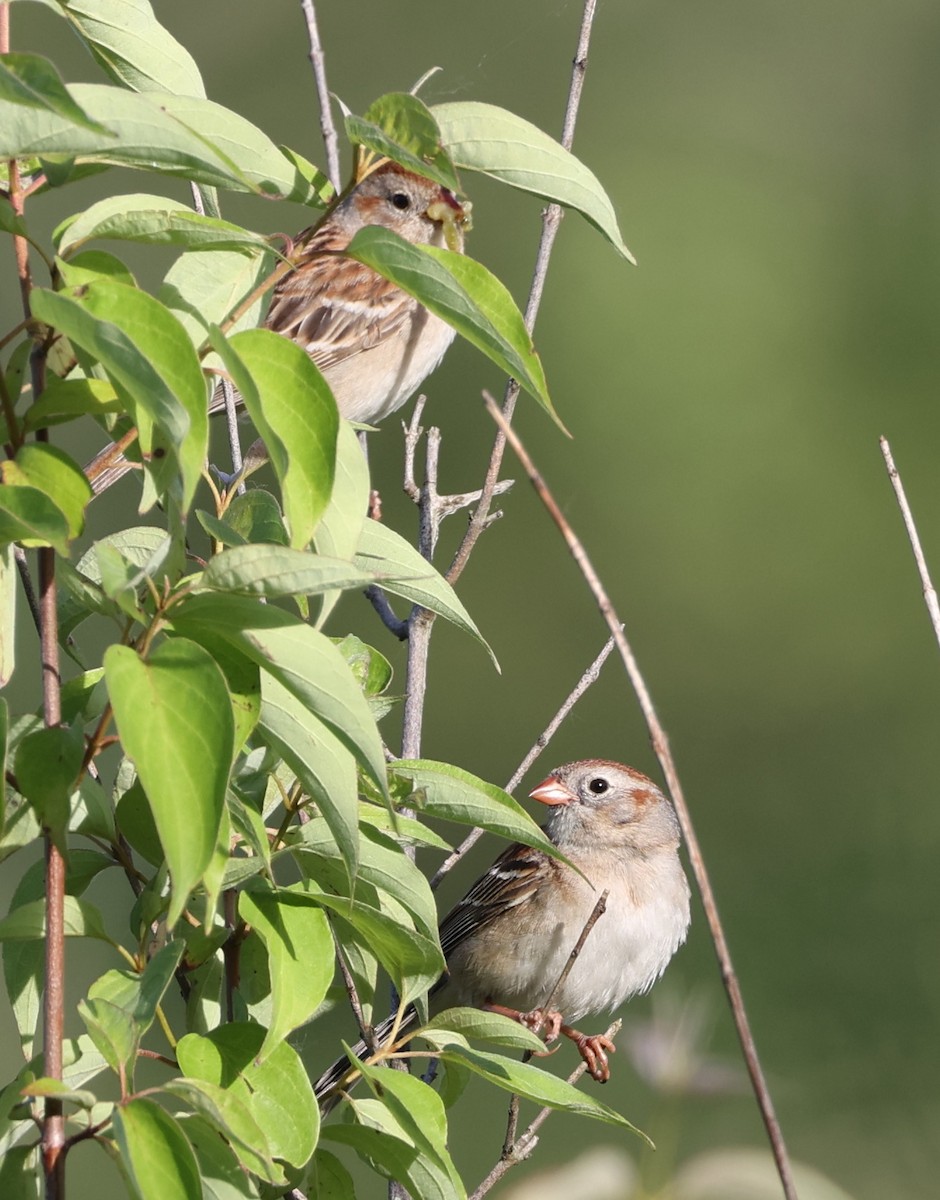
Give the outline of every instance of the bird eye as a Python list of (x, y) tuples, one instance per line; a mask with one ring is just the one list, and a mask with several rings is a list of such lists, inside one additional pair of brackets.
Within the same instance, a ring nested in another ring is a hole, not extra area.
[(411, 199), (406, 193), (400, 192), (396, 192), (390, 197), (392, 205), (399, 210), (403, 211), (407, 209), (411, 206)]
[(602, 795), (608, 790), (609, 784), (607, 780), (601, 777), (596, 777), (589, 782), (588, 786), (590, 791), (596, 795)]

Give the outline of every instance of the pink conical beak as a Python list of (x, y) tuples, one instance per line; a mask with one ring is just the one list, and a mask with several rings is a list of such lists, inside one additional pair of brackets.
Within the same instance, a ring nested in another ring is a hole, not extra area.
[(550, 776), (529, 793), (530, 797), (550, 806), (569, 804), (576, 799), (574, 793), (554, 776)]

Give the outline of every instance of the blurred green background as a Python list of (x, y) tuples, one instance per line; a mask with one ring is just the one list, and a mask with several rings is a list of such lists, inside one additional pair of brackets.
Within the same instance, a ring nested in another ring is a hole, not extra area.
[[(639, 269), (629, 268), (576, 216), (563, 222), (536, 337), (570, 443), (523, 397), (516, 423), (615, 598), (672, 739), (789, 1147), (860, 1200), (914, 1200), (938, 1195), (939, 1145), (937, 896), (940, 661), (876, 439), (889, 436), (929, 555), (940, 573), (938, 357), (940, 148), (940, 9), (928, 0), (705, 3), (600, 2), (575, 148), (608, 187)], [(605, 630), (577, 572), (527, 484), (519, 483), (462, 578), (461, 595), (502, 662), (499, 677), (475, 643), (439, 625), (434, 636), (424, 752), (503, 783), (604, 640)], [(582, 6), (545, 0), (479, 0), (472, 5), (344, 0), (319, 11), (332, 89), (355, 112), (385, 91), (407, 89), (432, 64), (444, 68), (423, 91), (428, 102), (473, 99), (504, 105), (558, 135)], [(320, 163), (323, 158), (299, 4), (156, 3), (156, 12), (200, 62), (210, 95)], [(603, 1099), (661, 1136), (663, 1162), (734, 1143), (762, 1144), (761, 1128), (747, 1094), (665, 1101), (638, 1079), (624, 1050)], [(478, 486), (494, 435), (478, 395), (502, 381), (470, 347), (457, 346), (430, 383), (427, 417), (443, 429), (442, 489), (459, 491)], [(556, 762), (595, 755), (622, 759), (658, 776), (637, 706), (614, 658), (530, 775), (530, 787)], [(540, 226), (538, 202), (467, 175), (476, 218), (470, 249), (524, 300)], [(736, 1047), (701, 913), (661, 988), (678, 1002), (688, 992), (713, 1004), (711, 1052), (733, 1057)], [(13, 5), (14, 48), (48, 51), (69, 80), (100, 78), (78, 46), (39, 5)], [(464, 1100), (469, 1138), (455, 1134), (455, 1156), (472, 1187), (498, 1154), (504, 1114), (482, 1088)], [(411, 532), (415, 514), (400, 496), (401, 435), (393, 420), (372, 441), (373, 470), (394, 527)], [(152, 190), (147, 177), (115, 172), (33, 202), (31, 217), (41, 230), (110, 189)], [(616, 1138), (605, 1128), (555, 1116), (527, 1173)], [(225, 196), (224, 215), (261, 229), (292, 231), (307, 222), (302, 210)], [(401, 665), (402, 654), (355, 595), (338, 610), (334, 631), (352, 626)], [(4, 324), (17, 317), (10, 254), (2, 248)], [(151, 250), (128, 256), (145, 280), (159, 278), (162, 260)], [(449, 899), (495, 851), (487, 845), (446, 895)], [(442, 565), (463, 527), (460, 517), (443, 535)], [(629, 1008), (634, 1022), (649, 1017), (650, 999)], [(130, 482), (109, 503), (134, 503)], [(114, 519), (102, 505), (94, 533)]]

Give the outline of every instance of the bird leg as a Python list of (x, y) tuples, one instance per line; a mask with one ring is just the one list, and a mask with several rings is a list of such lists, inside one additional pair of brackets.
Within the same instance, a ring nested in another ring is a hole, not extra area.
[(559, 1032), (564, 1029), (562, 1015), (559, 1011), (536, 1009), (526, 1012), (487, 1001), (482, 1007), (486, 1011), (497, 1013), (516, 1021), (537, 1034), (541, 1034), (544, 1029), (544, 1040), (546, 1044), (550, 1044), (557, 1039)]
[(608, 1052), (614, 1053), (616, 1049), (614, 1042), (605, 1035), (587, 1035), (569, 1026), (562, 1024), (559, 1031), (574, 1042), (593, 1079), (600, 1083), (606, 1083), (610, 1077), (609, 1061), (607, 1056)]
[[(536, 1009), (526, 1012), (489, 1002), (482, 1006), (484, 1010), (506, 1016), (538, 1034), (544, 1031), (543, 1039), (548, 1046), (562, 1034), (574, 1042), (592, 1078), (601, 1083), (607, 1082), (610, 1077), (608, 1053), (614, 1053), (616, 1049), (614, 1042), (604, 1035), (587, 1035), (563, 1022), (562, 1014), (556, 1010)], [(553, 1053), (546, 1050), (543, 1054)]]

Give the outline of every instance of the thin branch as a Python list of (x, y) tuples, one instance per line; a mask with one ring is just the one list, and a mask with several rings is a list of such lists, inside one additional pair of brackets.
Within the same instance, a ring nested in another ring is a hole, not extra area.
[[(539, 1129), (555, 1110), (548, 1107), (541, 1109), (523, 1133), (503, 1154), (485, 1178), (469, 1196), (467, 1200), (481, 1200), (512, 1167), (526, 1160), (535, 1148)], [(588, 1069), (586, 1063), (582, 1062), (568, 1077), (567, 1082), (572, 1085), (576, 1084)], [(604, 1036), (612, 1041), (619, 1032), (623, 1021), (617, 1018), (606, 1030)]]
[[(505, 438), (499, 432), (494, 442), (482, 492), (481, 501), (458, 548), (446, 577), (452, 585), (464, 570), (474, 546), (488, 524), (490, 506), (494, 495), (505, 449)], [(569, 151), (572, 146), (583, 86), (597, 0), (585, 0), (563, 123), (562, 144)], [(545, 209), (542, 216), (543, 224), (533, 277), (525, 313), (526, 328), (532, 333), (540, 306), (552, 250), (563, 214), (560, 206), (552, 204)], [(507, 422), (511, 422), (520, 386), (510, 379), (505, 390), (502, 412)]]
[[(503, 789), (512, 794), (529, 768), (544, 750), (573, 707), (590, 686), (598, 679), (601, 668), (615, 646), (614, 638), (610, 638), (580, 679), (544, 730), (539, 736)], [(431, 890), (436, 889), (446, 875), (467, 853), (482, 835), (483, 830), (475, 828), (443, 862), (430, 881)]]
[(551, 1010), (555, 998), (565, 983), (587, 939), (599, 918), (604, 914), (609, 893), (609, 889), (604, 889), (587, 920), (577, 941), (571, 951), (567, 961), (548, 997), (541, 1007), (543, 1011)]
[(681, 825), (693, 871), (700, 894), (748, 1071), (787, 1200), (797, 1200), (788, 1154), (759, 1059), (745, 1010), (742, 992), (735, 972), (701, 849), (670, 750), (666, 733), (655, 710), (650, 694), (615, 609), (586, 552), (521, 442), (492, 398), (486, 396), (487, 408), (513, 448), (542, 502), (555, 522), (593, 595), (616, 643), (648, 727), (653, 749), (660, 763)]
[(936, 638), (940, 645), (940, 606), (935, 588), (932, 583), (920, 540), (900, 476), (894, 462), (889, 443), (883, 435), (879, 440), (888, 473), (901, 513), (914, 556), (921, 582), (925, 601)]
[(374, 1028), (365, 1018), (364, 1012), (353, 977), (343, 954), (341, 945), (334, 930), (333, 935), (337, 959), (343, 979), (349, 1002), (355, 1016), (361, 1037), (369, 1048), (371, 1054), (375, 1054), (378, 1050)]
[(340, 190), (340, 169), (337, 134), (332, 116), (331, 99), (327, 83), (325, 57), (320, 41), (314, 0), (301, 0), (301, 6), (306, 22), (310, 47), (309, 57), (313, 69), (320, 113), (320, 124), (327, 161), (327, 172), (334, 189)]

